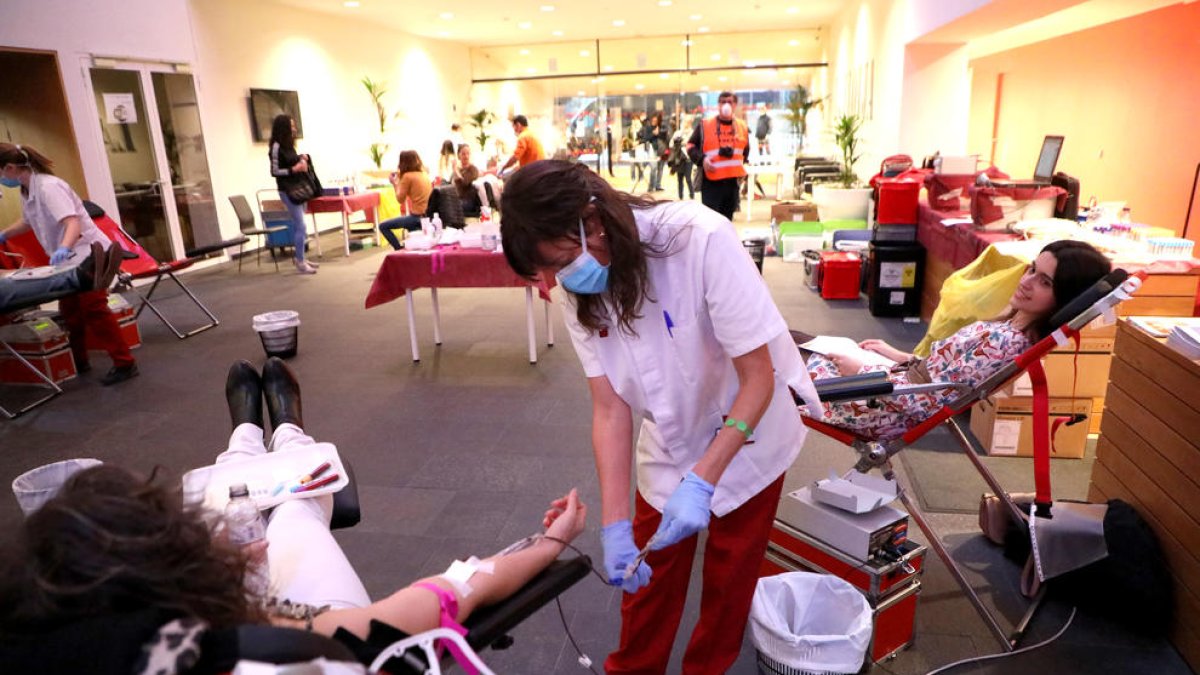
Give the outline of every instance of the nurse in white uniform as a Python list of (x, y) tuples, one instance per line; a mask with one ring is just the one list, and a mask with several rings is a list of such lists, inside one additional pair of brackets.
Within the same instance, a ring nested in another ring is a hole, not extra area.
[[(808, 374), (762, 279), (727, 219), (695, 202), (662, 202), (618, 192), (584, 165), (544, 160), (520, 169), (507, 183), (502, 205), (503, 248), (511, 266), (521, 275), (555, 274), (566, 291), (565, 319), (588, 381), (593, 403), (593, 445), (601, 491), (604, 561), (609, 581), (624, 588), (620, 645), (604, 664), (607, 673), (664, 673), (685, 602), (698, 531), (707, 529), (700, 618), (684, 653), (684, 673), (724, 673), (738, 656), (760, 563), (782, 487), (782, 476), (799, 452), (805, 433), (791, 392), (818, 406)], [(635, 569), (639, 550), (649, 543), (651, 552)], [(631, 470), (636, 470), (636, 495), (630, 496)], [(641, 423), (636, 450), (633, 445), (635, 419)]]

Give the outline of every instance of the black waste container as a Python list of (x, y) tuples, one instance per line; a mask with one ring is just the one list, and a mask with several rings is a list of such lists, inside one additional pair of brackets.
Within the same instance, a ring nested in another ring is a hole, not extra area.
[(875, 241), (870, 244), (869, 258), (868, 307), (872, 316), (895, 317), (918, 316), (920, 312), (921, 295), (925, 262), (925, 248), (917, 242), (883, 242)]
[(761, 275), (763, 270), (763, 264), (767, 240), (759, 238), (742, 239), (742, 243), (756, 265)]

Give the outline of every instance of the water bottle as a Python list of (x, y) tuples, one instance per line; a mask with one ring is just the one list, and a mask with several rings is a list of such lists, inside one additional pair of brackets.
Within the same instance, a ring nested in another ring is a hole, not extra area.
[(230, 485), (229, 494), (230, 499), (224, 510), (224, 517), (229, 540), (236, 545), (243, 546), (260, 540), (265, 537), (265, 524), (255, 503), (250, 499), (248, 489), (245, 483)]
[(435, 243), (440, 242), (443, 229), (442, 221), (439, 214), (435, 213), (431, 221), (432, 227), (432, 235)]
[(420, 219), (421, 229), (422, 233), (427, 236), (432, 237), (432, 227), (431, 220), (425, 216)]

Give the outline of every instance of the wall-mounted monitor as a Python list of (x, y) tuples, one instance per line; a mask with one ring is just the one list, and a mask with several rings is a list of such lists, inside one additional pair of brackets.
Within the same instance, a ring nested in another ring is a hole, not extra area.
[(298, 91), (263, 89), (251, 89), (249, 98), (253, 137), (255, 142), (266, 142), (270, 139), (272, 123), (275, 117), (280, 114), (288, 114), (295, 120), (297, 132), (296, 138), (303, 138), (303, 130), (298, 95)]

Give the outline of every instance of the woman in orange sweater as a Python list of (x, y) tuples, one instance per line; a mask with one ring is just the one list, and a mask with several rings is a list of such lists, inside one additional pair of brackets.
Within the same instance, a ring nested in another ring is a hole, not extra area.
[(396, 251), (402, 247), (393, 230), (402, 228), (411, 231), (420, 230), (420, 218), (425, 214), (432, 189), (431, 180), (417, 152), (412, 149), (400, 152), (397, 171), (389, 177), (395, 189), (396, 199), (401, 205), (408, 201), (408, 214), (385, 221), (379, 225), (380, 233)]

